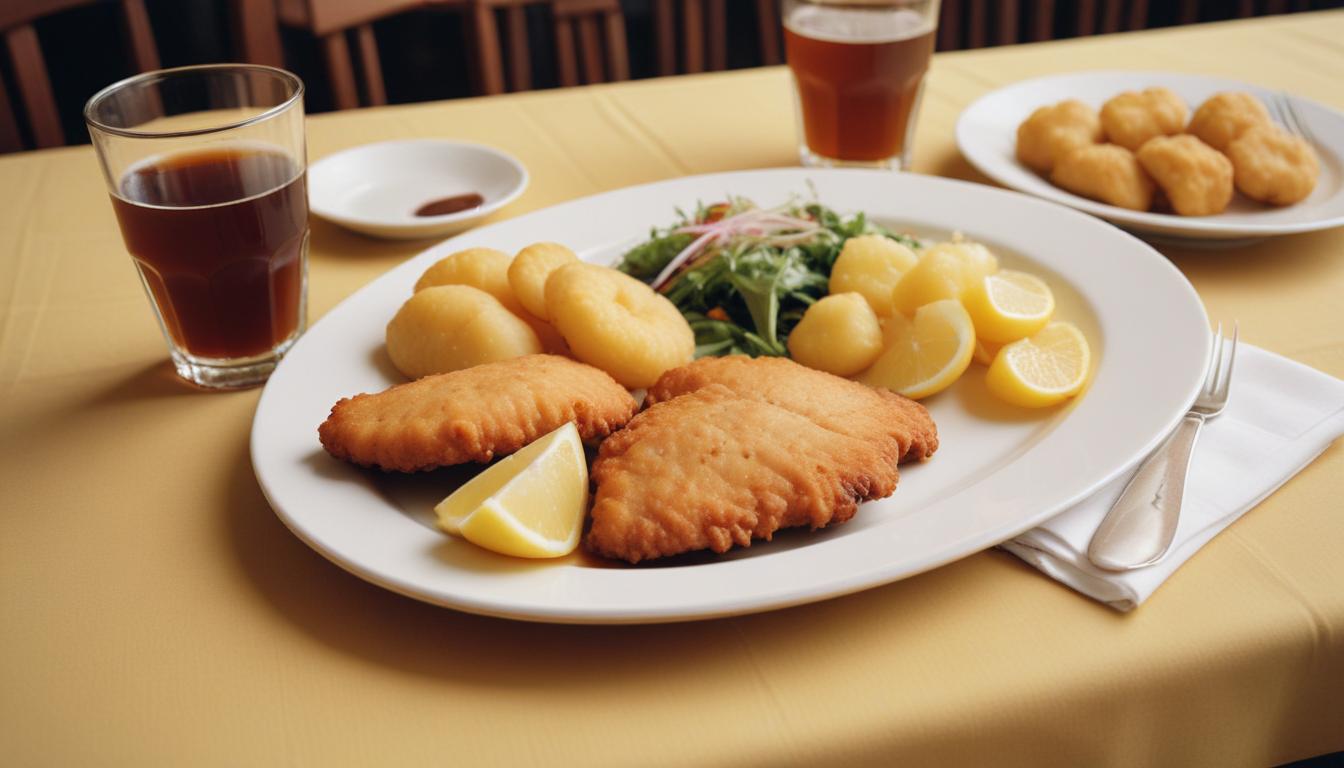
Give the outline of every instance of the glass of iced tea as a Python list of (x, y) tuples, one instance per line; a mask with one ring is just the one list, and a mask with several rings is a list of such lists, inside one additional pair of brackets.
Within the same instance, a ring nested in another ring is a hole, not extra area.
[(794, 76), (802, 163), (807, 166), (860, 166), (901, 170), (909, 168), (913, 151), (912, 140), (924, 79), (935, 44), (940, 0), (784, 0), (783, 16), (787, 62)]
[(84, 112), (124, 240), (155, 311), (179, 376), (207, 388), (244, 388), (263, 382), (306, 327), (306, 268), (308, 244), (308, 213), (302, 81), (290, 72), (263, 66), (226, 64), (178, 68), (142, 74), (109, 86), (90, 99)]

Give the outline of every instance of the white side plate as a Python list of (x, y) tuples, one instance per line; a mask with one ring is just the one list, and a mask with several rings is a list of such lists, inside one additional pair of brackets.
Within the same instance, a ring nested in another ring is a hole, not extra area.
[[(310, 208), (316, 215), (363, 234), (388, 239), (418, 239), (443, 236), (463, 231), (518, 197), (528, 185), (528, 172), (517, 159), (503, 151), (481, 145), (443, 140), (423, 139), (391, 141), (359, 146), (324, 157), (308, 169)], [(473, 192), (484, 198), (480, 206), (450, 214), (434, 216), (415, 216), (415, 211), (428, 202)]]
[[(657, 622), (739, 614), (820, 600), (894, 581), (985, 549), (1033, 526), (1091, 492), (1145, 455), (1192, 403), (1205, 369), (1209, 332), (1201, 302), (1186, 279), (1158, 253), (1126, 233), (1067, 208), (981, 185), (885, 171), (780, 169), (689, 177), (611, 192), (545, 209), (443, 242), (378, 278), (318, 321), (280, 364), (261, 396), (253, 428), (252, 457), (259, 483), (281, 519), (308, 545), (356, 575), (404, 595), (465, 611), (540, 621), (587, 623)], [(1059, 316), (1078, 323), (1094, 347), (1095, 372), (1087, 393), (1066, 407), (1030, 413), (997, 403), (984, 389), (984, 369), (976, 365), (954, 387), (926, 401), (940, 429), (941, 449), (928, 463), (905, 466), (895, 496), (865, 505), (851, 522), (818, 532), (789, 532), (728, 555), (643, 567), (597, 567), (583, 558), (534, 563), (496, 555), (433, 530), (431, 507), (476, 469), (456, 469), (405, 477), (364, 471), (330, 458), (318, 444), (316, 430), (338, 398), (383, 389), (399, 380), (382, 351), (384, 328), (424, 269), (447, 253), (477, 245), (513, 252), (538, 239), (565, 242), (590, 261), (611, 262), (622, 247), (673, 219), (675, 209), (739, 194), (769, 206), (806, 192), (814, 184), (820, 201), (844, 212), (865, 211), (878, 220), (925, 236), (944, 237), (957, 230), (996, 249), (1004, 264), (1039, 270), (1058, 293)]]
[(1123, 71), (1092, 71), (1025, 80), (987, 94), (962, 111), (955, 131), (960, 151), (974, 167), (1000, 184), (1091, 213), (1137, 232), (1209, 241), (1253, 238), (1318, 230), (1344, 225), (1344, 113), (1299, 97), (1292, 97), (1297, 113), (1315, 138), (1322, 169), (1316, 188), (1305, 201), (1286, 207), (1265, 206), (1236, 194), (1227, 211), (1214, 216), (1198, 217), (1131, 211), (1084, 198), (1057, 187), (1015, 159), (1016, 129), (1036, 108), (1073, 98), (1098, 108), (1108, 99), (1122, 92), (1160, 86), (1170, 88), (1187, 102), (1192, 113), (1208, 97), (1220, 91), (1248, 91), (1271, 106), (1275, 91), (1235, 80), (1165, 72)]

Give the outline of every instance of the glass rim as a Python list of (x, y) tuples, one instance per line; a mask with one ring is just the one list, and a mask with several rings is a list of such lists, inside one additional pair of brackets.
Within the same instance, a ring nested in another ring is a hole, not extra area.
[[(303, 98), (305, 87), (303, 81), (293, 73), (281, 68), (258, 64), (240, 63), (215, 63), (183, 66), (149, 71), (130, 76), (104, 87), (88, 99), (83, 110), (84, 120), (87, 126), (100, 132), (131, 138), (171, 138), (195, 136), (221, 132), (261, 122), (281, 113)], [(102, 122), (93, 116), (95, 105), (122, 89), (149, 81), (205, 72), (219, 72), (223, 71), (250, 71), (271, 74), (291, 85), (293, 92), (282, 102), (255, 115), (217, 126), (169, 131), (158, 131), (112, 126)]]

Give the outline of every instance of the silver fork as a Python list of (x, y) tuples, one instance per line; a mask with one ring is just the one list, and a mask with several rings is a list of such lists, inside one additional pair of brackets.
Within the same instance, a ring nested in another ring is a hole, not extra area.
[(1160, 562), (1170, 550), (1178, 525), (1190, 461), (1200, 430), (1206, 421), (1220, 415), (1226, 404), (1236, 351), (1238, 333), (1236, 323), (1230, 342), (1225, 343), (1220, 322), (1214, 341), (1204, 385), (1192, 408), (1183, 418), (1175, 430), (1142, 464), (1093, 536), (1086, 555), (1097, 568), (1110, 571), (1128, 571)]
[(1269, 103), (1269, 109), (1275, 120), (1279, 123), (1289, 132), (1304, 139), (1314, 145), (1318, 145), (1306, 123), (1300, 116), (1290, 95), (1280, 90)]

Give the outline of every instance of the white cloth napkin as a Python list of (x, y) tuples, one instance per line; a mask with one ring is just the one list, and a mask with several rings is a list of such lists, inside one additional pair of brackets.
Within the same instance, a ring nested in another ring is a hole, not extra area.
[(1085, 555), (1092, 536), (1134, 472), (1127, 472), (1086, 500), (1001, 546), (1063, 584), (1121, 611), (1131, 610), (1144, 601), (1202, 546), (1318, 457), (1334, 440), (1344, 434), (1344, 382), (1252, 345), (1242, 344), (1238, 347), (1228, 403), (1222, 415), (1206, 423), (1195, 447), (1174, 545), (1162, 563), (1116, 574), (1093, 567)]

